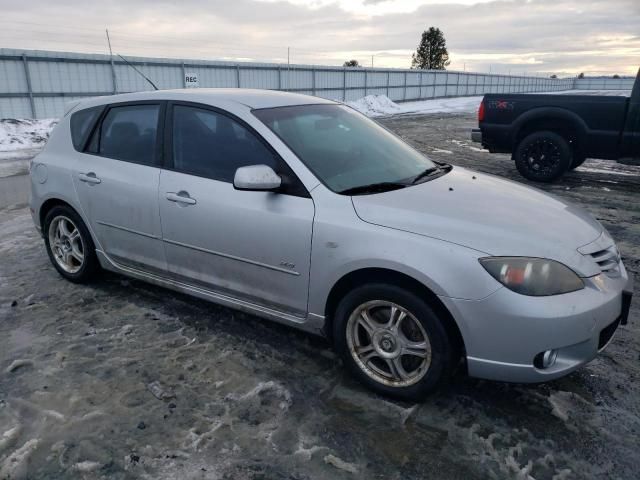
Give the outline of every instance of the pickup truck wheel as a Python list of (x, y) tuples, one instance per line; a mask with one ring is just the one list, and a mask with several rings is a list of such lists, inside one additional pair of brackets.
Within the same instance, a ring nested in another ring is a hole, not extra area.
[(586, 161), (586, 157), (582, 155), (576, 154), (575, 155), (574, 153), (572, 162), (569, 168), (570, 171), (580, 166)]
[(516, 148), (514, 155), (516, 166), (521, 175), (529, 180), (540, 182), (552, 182), (565, 173), (572, 164), (572, 151), (570, 145), (562, 136), (550, 131), (539, 131), (531, 134), (522, 139)]
[(423, 299), (411, 292), (397, 286), (384, 284), (369, 284), (354, 289), (344, 297), (337, 307), (333, 324), (334, 346), (351, 373), (369, 388), (382, 394), (411, 401), (422, 401), (428, 393), (436, 389), (443, 379), (450, 375), (455, 360), (454, 349), (443, 325), (437, 315)]

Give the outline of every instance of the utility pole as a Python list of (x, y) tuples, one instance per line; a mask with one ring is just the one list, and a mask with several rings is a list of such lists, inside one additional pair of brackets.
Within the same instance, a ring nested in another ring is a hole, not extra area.
[(113, 57), (112, 49), (108, 29), (105, 29), (108, 43), (110, 58), (111, 69), (113, 86), (113, 94), (117, 94), (117, 84), (115, 68), (114, 64)]
[(371, 66), (373, 69), (374, 65), (374, 55), (371, 55)]

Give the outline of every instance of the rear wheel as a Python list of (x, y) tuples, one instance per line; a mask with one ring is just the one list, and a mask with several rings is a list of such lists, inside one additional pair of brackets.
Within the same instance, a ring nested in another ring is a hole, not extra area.
[(569, 143), (561, 136), (554, 132), (548, 131), (541, 131), (530, 134), (520, 141), (514, 153), (516, 166), (521, 175), (531, 181), (544, 182), (552, 182), (564, 174), (572, 164), (572, 152)]
[(65, 206), (56, 206), (47, 213), (44, 222), (45, 244), (50, 260), (58, 272), (64, 277), (72, 282), (81, 283), (89, 281), (98, 269), (99, 265), (92, 239), (80, 216), (72, 208)]
[(424, 300), (412, 293), (395, 286), (382, 284), (373, 284), (357, 288), (345, 296), (338, 306), (334, 321), (334, 336), (336, 348), (348, 369), (363, 383), (379, 393), (411, 401), (419, 401), (432, 391), (450, 374), (454, 358), (451, 342), (439, 318)]

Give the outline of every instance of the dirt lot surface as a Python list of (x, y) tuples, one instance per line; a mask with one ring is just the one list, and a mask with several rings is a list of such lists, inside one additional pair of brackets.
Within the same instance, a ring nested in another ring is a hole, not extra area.
[[(13, 206), (0, 211), (0, 478), (233, 479), (479, 479), (526, 478), (544, 479), (637, 478), (640, 467), (640, 306), (637, 286), (629, 326), (622, 327), (607, 350), (586, 367), (561, 380), (535, 386), (501, 384), (456, 376), (447, 388), (418, 405), (394, 402), (366, 391), (350, 379), (324, 341), (223, 308), (109, 273), (92, 286), (78, 286), (62, 280), (50, 264), (25, 206)], [(640, 272), (640, 168), (589, 160), (582, 168), (544, 189), (586, 207), (606, 226), (618, 242), (629, 271)], [(472, 114), (385, 118), (382, 122), (436, 159), (521, 181), (509, 159), (479, 151), (467, 138), (475, 123)]]

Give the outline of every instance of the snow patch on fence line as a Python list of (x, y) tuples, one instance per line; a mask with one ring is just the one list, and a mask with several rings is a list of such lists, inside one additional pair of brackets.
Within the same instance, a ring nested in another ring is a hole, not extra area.
[(57, 123), (58, 119), (0, 119), (0, 152), (5, 152), (43, 147), (48, 139), (53, 128)]
[(384, 95), (369, 95), (365, 97), (347, 104), (353, 108), (370, 117), (377, 117), (404, 114), (454, 113), (472, 113), (477, 111), (483, 96), (441, 98), (437, 99), (407, 102), (397, 104)]

